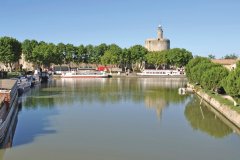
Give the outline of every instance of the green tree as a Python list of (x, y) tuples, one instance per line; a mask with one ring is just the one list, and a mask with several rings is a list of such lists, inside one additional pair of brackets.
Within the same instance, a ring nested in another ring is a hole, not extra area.
[(86, 53), (82, 55), (82, 58), (84, 59), (82, 59), (84, 63), (89, 64), (87, 63), (92, 63), (92, 59), (94, 62), (94, 57), (93, 59), (90, 57), (94, 56), (94, 51), (95, 53), (94, 46), (92, 45), (87, 45), (86, 47), (85, 45)]
[(223, 58), (226, 59), (237, 59), (239, 57), (234, 53), (232, 54), (227, 55)]
[(106, 66), (106, 65), (110, 65), (110, 73), (112, 70), (112, 65), (117, 63), (118, 59), (118, 55), (114, 52), (113, 53), (110, 49), (108, 50), (107, 50), (101, 58), (101, 63)]
[(56, 45), (52, 43), (49, 43), (47, 46), (47, 48), (44, 53), (44, 60), (43, 64), (49, 68), (51, 63), (55, 63), (55, 64), (59, 62), (59, 59), (55, 57), (59, 56), (58, 55), (58, 49)]
[(74, 58), (77, 53), (77, 49), (74, 45), (70, 44), (66, 44), (65, 48), (66, 46), (66, 49), (64, 55), (65, 63), (68, 64), (69, 70), (71, 67), (71, 62), (73, 62)]
[(119, 60), (122, 66), (123, 68), (124, 66), (124, 70), (126, 73), (127, 69), (127, 68), (130, 64), (131, 60), (130, 57), (131, 59), (130, 51), (128, 49), (124, 48), (119, 56)]
[(22, 44), (22, 52), (24, 55), (26, 61), (30, 62), (34, 62), (33, 53), (32, 53), (34, 48), (38, 45), (38, 42), (35, 40), (25, 40)]
[(208, 63), (212, 62), (207, 58), (203, 57), (201, 57), (198, 56), (190, 60), (188, 64), (186, 65), (185, 69), (186, 75), (188, 79), (190, 82), (194, 82), (196, 79), (195, 75), (194, 75), (196, 71), (195, 70), (197, 69), (192, 69), (200, 63), (204, 63), (204, 62)]
[(74, 58), (75, 63), (79, 64), (79, 63), (83, 62), (84, 64), (84, 59), (87, 51), (85, 47), (83, 46), (85, 45), (81, 45), (79, 46), (78, 46), (77, 50), (77, 54), (75, 56), (75, 60)]
[(61, 66), (61, 65), (65, 63), (64, 58), (65, 58), (66, 48), (65, 44), (61, 43), (58, 43), (56, 47), (56, 53), (54, 54), (56, 54), (54, 62), (54, 64), (57, 64)]
[(215, 59), (215, 55), (211, 54), (209, 54), (208, 57), (210, 59)]
[(145, 56), (148, 52), (147, 49), (140, 45), (136, 45), (129, 48), (131, 58), (130, 58), (133, 71), (138, 70), (143, 70), (145, 66), (144, 67)]
[(116, 44), (113, 44), (109, 45), (109, 47), (108, 52), (109, 50), (112, 54), (112, 56), (113, 54), (115, 58), (115, 55), (117, 59), (115, 63), (113, 64), (115, 64), (119, 67), (121, 63), (120, 61), (120, 57), (122, 53), (122, 49), (117, 45)]
[(202, 77), (205, 72), (213, 67), (217, 66), (216, 65), (210, 62), (208, 62), (204, 61), (200, 63), (195, 66), (191, 69), (191, 79), (194, 83), (198, 83), (202, 84)]
[(240, 62), (238, 62), (236, 69), (230, 72), (228, 76), (224, 79), (223, 78), (222, 84), (227, 94), (228, 94), (236, 98), (240, 98)]
[(44, 53), (43, 53), (47, 45), (48, 44), (44, 42), (40, 42), (39, 45), (37, 45), (34, 49), (33, 47), (32, 56), (32, 62), (38, 65), (38, 66), (43, 65), (43, 63)]
[(101, 62), (101, 56), (103, 56), (105, 51), (106, 51), (110, 48), (104, 43), (102, 44), (98, 45), (100, 46), (96, 46), (92, 49), (94, 50), (91, 55), (91, 61), (90, 59), (91, 63), (92, 63), (96, 65), (97, 68), (98, 66)]
[(20, 59), (21, 55), (21, 43), (17, 40), (13, 38), (9, 37), (4, 37), (0, 38), (0, 60), (7, 68), (9, 64), (10, 70), (11, 72), (12, 70), (13, 64), (17, 62)]
[(33, 56), (34, 62), (38, 64), (39, 65), (44, 65), (46, 67), (50, 67), (50, 64), (55, 62), (56, 64), (55, 58), (56, 60), (56, 56), (58, 52), (58, 50), (57, 46), (56, 46), (52, 43), (46, 44), (48, 43), (41, 43), (40, 45), (36, 46), (33, 50)]
[(154, 65), (156, 70), (163, 64), (166, 64), (167, 62), (166, 56), (166, 52), (164, 51), (160, 51), (162, 52), (150, 52), (147, 54), (146, 55), (146, 59), (149, 64), (153, 64)]
[(168, 50), (167, 57), (169, 64), (174, 66), (181, 67), (187, 65), (189, 61), (193, 58), (192, 53), (186, 50), (186, 49), (175, 48), (173, 49)]
[(227, 69), (222, 66), (215, 66), (217, 67), (213, 67), (208, 70), (207, 71), (203, 73), (201, 80), (202, 82), (202, 86), (207, 89), (210, 90), (214, 90), (218, 88), (222, 87), (222, 86), (221, 82), (223, 78), (228, 76), (229, 73)]

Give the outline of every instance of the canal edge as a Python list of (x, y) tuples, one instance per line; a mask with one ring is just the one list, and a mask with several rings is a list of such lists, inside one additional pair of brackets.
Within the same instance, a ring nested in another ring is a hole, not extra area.
[(224, 104), (222, 104), (217, 100), (213, 97), (209, 95), (200, 89), (196, 89), (194, 86), (194, 85), (188, 83), (187, 86), (189, 88), (203, 100), (207, 102), (212, 107), (226, 118), (230, 121), (237, 127), (240, 129), (240, 113), (232, 109), (231, 108), (231, 107)]

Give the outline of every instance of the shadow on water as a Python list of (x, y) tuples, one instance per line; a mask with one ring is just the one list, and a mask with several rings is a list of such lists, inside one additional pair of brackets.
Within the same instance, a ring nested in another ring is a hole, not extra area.
[(48, 134), (55, 134), (57, 130), (51, 129), (51, 125), (49, 120), (49, 116), (50, 117), (57, 114), (56, 110), (53, 108), (54, 104), (54, 103), (52, 98), (43, 98), (35, 99), (30, 96), (36, 92), (38, 92), (38, 88), (34, 89), (22, 96), (22, 110), (19, 114), (19, 121), (16, 130), (16, 134), (13, 141), (13, 146), (26, 145), (24, 144), (32, 143), (37, 137), (42, 136)]
[(233, 131), (239, 134), (240, 134), (240, 133), (239, 129), (234, 126), (231, 122), (224, 117), (205, 102), (200, 105), (200, 101), (199, 97), (195, 96), (193, 96), (192, 100), (188, 103), (185, 109), (184, 113), (186, 118), (189, 122), (193, 129), (203, 131), (201, 132), (207, 133), (207, 134), (216, 138), (221, 138), (229, 135), (234, 132)]
[(53, 129), (49, 129), (51, 126), (48, 118), (53, 115), (57, 114), (56, 110), (53, 109), (54, 103), (52, 99), (44, 97), (36, 100), (37, 99), (30, 98), (31, 96), (30, 95), (34, 94), (39, 91), (39, 87), (37, 87), (23, 94), (19, 99), (18, 107), (17, 108), (18, 110), (12, 121), (8, 131), (4, 140), (0, 147), (1, 147), (0, 158), (1, 158), (2, 153), (4, 153), (6, 148), (8, 148), (26, 144), (31, 143), (39, 136), (42, 136), (48, 134), (53, 134), (57, 131)]

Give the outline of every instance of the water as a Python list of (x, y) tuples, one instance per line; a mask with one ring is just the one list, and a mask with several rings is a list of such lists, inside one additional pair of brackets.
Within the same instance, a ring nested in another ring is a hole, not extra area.
[(166, 160), (197, 160), (208, 159), (215, 160), (237, 159), (240, 155), (239, 149), (240, 143), (240, 131), (228, 121), (213, 111), (206, 105), (200, 105), (198, 97), (191, 95), (178, 95), (178, 88), (185, 85), (187, 81), (174, 79), (128, 78), (114, 78), (110, 79), (101, 79), (55, 80), (49, 84), (40, 86), (27, 92), (22, 98), (22, 106), (16, 122), (17, 124), (13, 140), (10, 140), (8, 145), (13, 147), (0, 150), (0, 159), (9, 160), (24, 160), (28, 159), (37, 160), (81, 160), (157, 160), (161, 159)]

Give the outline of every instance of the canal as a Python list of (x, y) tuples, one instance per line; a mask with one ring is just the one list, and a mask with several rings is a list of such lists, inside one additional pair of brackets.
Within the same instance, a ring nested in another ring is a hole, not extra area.
[(178, 88), (185, 85), (187, 81), (178, 79), (138, 78), (113, 78), (109, 79), (60, 79), (54, 80), (48, 84), (37, 86), (22, 96), (18, 116), (15, 121), (16, 123), (13, 131), (14, 137), (9, 139), (5, 149), (0, 149), (0, 159), (7, 160), (81, 160), (165, 160), (215, 160), (237, 159), (240, 155), (239, 149), (240, 143), (240, 131), (226, 119), (213, 110), (205, 103), (200, 104), (199, 98), (194, 95), (178, 95)]

